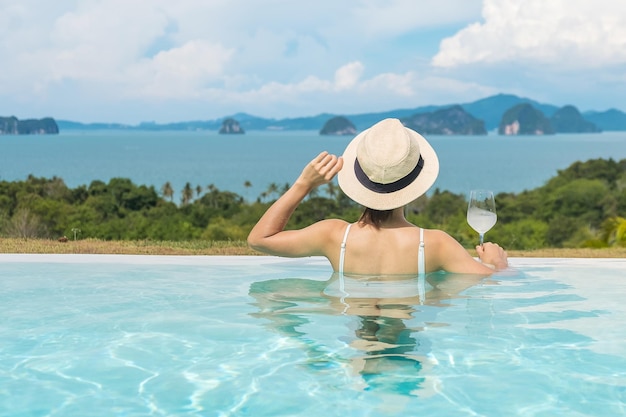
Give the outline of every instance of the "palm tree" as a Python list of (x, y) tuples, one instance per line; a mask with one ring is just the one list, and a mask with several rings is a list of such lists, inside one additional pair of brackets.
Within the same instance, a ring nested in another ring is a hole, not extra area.
[(603, 230), (602, 237), (605, 242), (610, 246), (626, 246), (626, 218), (621, 217), (617, 216), (606, 220), (603, 225)]
[(248, 190), (252, 187), (252, 183), (248, 180), (246, 180), (243, 184), (246, 190), (246, 198), (248, 195)]
[(329, 197), (330, 198), (334, 200), (336, 200), (337, 194), (337, 187), (333, 181), (327, 183), (326, 190)]
[(314, 198), (319, 197), (319, 187), (315, 187), (317, 188), (313, 188), (310, 192), (309, 190), (308, 198), (310, 199)]
[(174, 191), (172, 186), (170, 182), (168, 181), (161, 187), (161, 192), (164, 198), (169, 198), (172, 203), (173, 201)]
[(201, 192), (202, 194), (203, 187), (199, 185), (197, 185), (195, 191), (196, 189), (196, 193), (197, 197), (200, 197)]
[(212, 183), (207, 186), (207, 190), (210, 192), (206, 195), (208, 196), (208, 201), (207, 201), (210, 207), (217, 207), (218, 205), (218, 197), (219, 191), (217, 187), (213, 184)]
[(279, 187), (277, 183), (273, 182), (269, 184), (268, 188), (265, 193), (266, 193), (267, 196), (271, 198), (272, 197), (275, 195), (279, 194)]
[(189, 182), (187, 182), (184, 187), (182, 192), (181, 201), (183, 206), (188, 205), (191, 201), (193, 198), (194, 193), (192, 188)]

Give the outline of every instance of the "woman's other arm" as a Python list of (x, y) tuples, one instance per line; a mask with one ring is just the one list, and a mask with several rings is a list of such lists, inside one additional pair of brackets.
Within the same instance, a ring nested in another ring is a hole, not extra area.
[(498, 245), (487, 241), (483, 246), (476, 246), (478, 256), (481, 262), (476, 261), (461, 244), (445, 232), (438, 231), (436, 248), (439, 267), (448, 272), (459, 273), (472, 273), (488, 275), (497, 270), (502, 270), (508, 268), (508, 261), (506, 251)]

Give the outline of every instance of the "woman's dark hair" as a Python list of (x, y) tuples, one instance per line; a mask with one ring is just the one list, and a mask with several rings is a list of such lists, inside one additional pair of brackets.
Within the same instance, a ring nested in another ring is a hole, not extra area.
[(393, 210), (377, 210), (369, 208), (365, 208), (365, 209), (360, 218), (359, 217), (359, 222), (368, 223), (366, 224), (371, 224), (377, 228), (381, 227), (381, 224), (390, 218), (392, 214)]

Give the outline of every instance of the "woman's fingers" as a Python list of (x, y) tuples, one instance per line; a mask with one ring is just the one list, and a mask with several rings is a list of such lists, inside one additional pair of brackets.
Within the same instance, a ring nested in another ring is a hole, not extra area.
[(332, 179), (339, 171), (343, 165), (343, 158), (337, 156), (329, 153), (325, 151), (318, 155), (315, 161), (315, 168), (317, 172), (327, 180)]
[(328, 151), (323, 151), (310, 162), (305, 168), (298, 180), (315, 187), (330, 182), (343, 166), (343, 158), (327, 152)]

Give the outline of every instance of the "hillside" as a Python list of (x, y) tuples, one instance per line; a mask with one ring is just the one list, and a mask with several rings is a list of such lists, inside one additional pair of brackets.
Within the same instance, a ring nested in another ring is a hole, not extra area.
[(55, 120), (51, 118), (35, 119), (30, 119), (20, 120), (13, 116), (9, 117), (0, 117), (0, 135), (21, 135), (44, 134), (59, 134), (59, 128)]
[(598, 112), (592, 111), (582, 113), (585, 119), (593, 123), (601, 129), (611, 131), (617, 131), (626, 130), (626, 113), (616, 109), (610, 109), (603, 112)]
[(567, 105), (557, 110), (550, 119), (550, 122), (552, 126), (557, 133), (593, 133), (602, 131), (595, 124), (585, 119), (575, 106)]
[(541, 111), (535, 108), (530, 103), (520, 103), (506, 111), (502, 119), (497, 132), (501, 135), (536, 135), (553, 134), (555, 132), (550, 122)]
[(475, 118), (464, 110), (459, 104), (445, 109), (441, 109), (431, 112), (415, 114), (407, 118), (401, 119), (404, 125), (423, 134), (442, 135), (487, 135), (483, 121)]
[[(137, 125), (127, 125), (116, 123), (82, 123), (64, 120), (57, 121), (60, 130), (91, 130), (114, 129), (145, 130), (205, 130), (218, 131), (225, 119), (231, 118), (237, 121), (245, 131), (256, 130), (287, 131), (292, 130), (312, 130), (319, 131), (330, 118), (340, 115), (324, 113), (318, 115), (283, 119), (264, 118), (244, 113), (237, 113), (219, 119), (207, 120), (186, 121), (174, 123), (160, 124), (152, 122), (144, 122)], [(421, 113), (430, 113), (458, 105), (465, 111), (477, 119), (484, 121), (485, 128), (489, 131), (497, 129), (505, 112), (516, 105), (526, 103), (541, 111), (547, 118), (551, 118), (561, 106), (543, 103), (530, 99), (508, 94), (499, 94), (468, 103), (454, 103), (443, 105), (433, 105), (377, 112), (347, 115), (343, 115), (353, 123), (358, 131), (363, 130), (385, 118), (394, 118), (403, 119)], [(626, 131), (626, 113), (615, 108), (604, 112), (589, 111), (581, 113), (585, 120), (594, 124), (601, 130), (608, 131)]]

